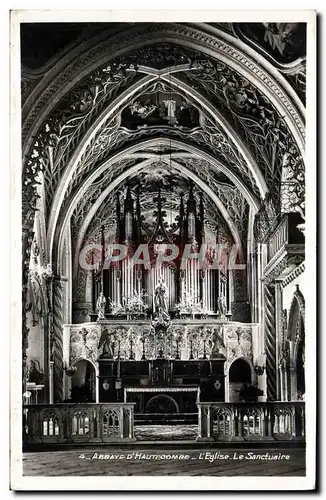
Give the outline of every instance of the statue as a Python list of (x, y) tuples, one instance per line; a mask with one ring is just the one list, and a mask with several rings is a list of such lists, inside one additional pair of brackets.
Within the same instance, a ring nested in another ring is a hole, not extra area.
[(226, 348), (221, 333), (221, 329), (219, 328), (214, 328), (212, 334), (212, 348), (211, 352), (210, 359), (217, 359), (226, 357), (227, 353), (226, 352)]
[(162, 277), (160, 277), (157, 284), (155, 288), (154, 303), (154, 315), (157, 315), (161, 310), (163, 314), (165, 312), (168, 316), (168, 308), (167, 289), (166, 285)]
[(113, 344), (111, 341), (111, 336), (108, 330), (108, 329), (105, 328), (102, 332), (98, 347), (98, 352), (102, 347), (103, 349), (100, 358), (113, 359), (114, 355), (113, 348)]
[(171, 322), (169, 315), (169, 314), (160, 307), (155, 316), (155, 318), (152, 322), (152, 326), (155, 330), (161, 327), (162, 329), (166, 329), (170, 326)]
[(224, 295), (220, 295), (218, 299), (218, 310), (220, 317), (225, 317), (227, 312), (226, 300)]
[(97, 300), (96, 308), (98, 315), (97, 320), (101, 320), (105, 319), (105, 312), (106, 300), (103, 294), (103, 292), (101, 292)]

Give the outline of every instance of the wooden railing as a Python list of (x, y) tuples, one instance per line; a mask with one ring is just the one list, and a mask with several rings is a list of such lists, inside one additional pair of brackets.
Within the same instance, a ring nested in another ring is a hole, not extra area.
[(127, 441), (134, 441), (134, 403), (121, 403), (85, 404), (27, 405), (24, 406), (24, 440), (25, 444), (47, 444), (96, 443), (105, 443)]
[(270, 239), (268, 243), (268, 262), (272, 259), (282, 247), (288, 243), (289, 235), (288, 221), (287, 217), (284, 217), (281, 222), (276, 229), (274, 233)]
[(305, 440), (305, 406), (304, 402), (289, 402), (257, 403), (253, 404), (247, 403), (212, 403), (198, 403), (199, 412), (198, 421), (198, 441), (253, 441), (258, 440), (262, 441), (277, 440)]

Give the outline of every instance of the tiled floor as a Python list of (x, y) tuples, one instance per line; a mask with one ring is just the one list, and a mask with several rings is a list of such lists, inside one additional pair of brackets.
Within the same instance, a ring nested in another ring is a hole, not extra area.
[[(29, 476), (151, 476), (159, 475), (178, 476), (305, 476), (305, 453), (304, 449), (266, 450), (249, 448), (238, 450), (214, 449), (208, 450), (181, 449), (173, 449), (156, 448), (154, 443), (151, 449), (142, 449), (140, 444), (129, 450), (111, 446), (84, 450), (77, 449), (65, 451), (25, 453), (23, 461), (24, 475)], [(255, 454), (266, 455), (267, 452), (271, 456), (289, 455), (289, 459), (268, 460), (264, 458), (252, 458)]]

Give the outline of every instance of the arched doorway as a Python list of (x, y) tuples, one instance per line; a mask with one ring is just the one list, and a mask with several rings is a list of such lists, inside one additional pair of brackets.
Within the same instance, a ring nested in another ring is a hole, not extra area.
[(76, 370), (73, 374), (71, 378), (71, 384), (70, 397), (73, 402), (96, 402), (96, 373), (94, 365), (90, 361), (83, 359), (81, 359), (74, 364)]
[(305, 304), (304, 297), (297, 284), (297, 288), (293, 296), (289, 314), (288, 332), (289, 356), (288, 391), (288, 399), (294, 401), (304, 399), (305, 391), (305, 326), (304, 322), (305, 316)]
[(252, 372), (251, 367), (248, 361), (243, 358), (239, 358), (232, 362), (229, 368), (229, 401), (231, 402), (240, 401), (240, 397), (239, 393), (244, 384), (251, 385), (252, 381)]

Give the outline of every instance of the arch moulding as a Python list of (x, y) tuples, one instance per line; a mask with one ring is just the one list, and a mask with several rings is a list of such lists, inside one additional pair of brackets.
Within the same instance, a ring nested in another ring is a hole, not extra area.
[(196, 28), (175, 23), (158, 23), (154, 25), (148, 23), (136, 27), (100, 42), (81, 55), (67, 66), (65, 70), (58, 71), (57, 75), (39, 96), (27, 116), (23, 125), (22, 136), (25, 137), (23, 148), (23, 157), (27, 154), (33, 139), (41, 125), (55, 105), (75, 84), (92, 71), (117, 57), (120, 57), (139, 48), (158, 43), (170, 42), (201, 52), (228, 65), (248, 79), (265, 94), (284, 118), (297, 143), (300, 151), (304, 153), (304, 144), (305, 128), (303, 120), (297, 108), (282, 87), (286, 87), (285, 79), (281, 86), (269, 72), (256, 63), (254, 59), (234, 45), (234, 41), (226, 40), (225, 34), (218, 33), (217, 37)]

